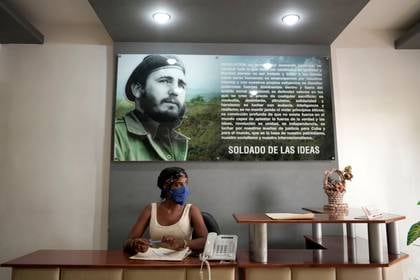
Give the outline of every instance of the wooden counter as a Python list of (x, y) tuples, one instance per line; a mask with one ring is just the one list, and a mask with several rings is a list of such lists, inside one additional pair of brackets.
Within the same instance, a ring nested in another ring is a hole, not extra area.
[(406, 217), (404, 216), (387, 213), (380, 217), (374, 220), (370, 220), (363, 218), (361, 212), (358, 216), (355, 212), (350, 211), (347, 215), (334, 215), (326, 213), (315, 213), (313, 219), (304, 219), (294, 220), (290, 219), (286, 220), (277, 220), (269, 218), (265, 213), (238, 213), (232, 214), (236, 222), (242, 224), (255, 224), (259, 223), (276, 224), (298, 224), (329, 223), (335, 223), (333, 224), (342, 223), (344, 224), (351, 223), (367, 224), (372, 223), (390, 223), (405, 219)]
[(251, 257), (252, 253), (247, 250), (239, 250), (237, 256), (237, 262), (241, 280), (295, 280), (299, 279), (310, 280), (352, 280), (356, 279), (371, 280), (403, 280), (404, 275), (402, 263), (404, 259), (408, 258), (408, 254), (387, 254), (382, 258), (386, 261), (382, 263), (372, 262), (369, 257), (369, 245), (367, 240), (362, 238), (352, 238), (344, 236), (323, 236), (321, 241), (309, 236), (305, 236), (306, 249), (268, 249), (266, 263), (254, 262)]
[[(188, 257), (182, 261), (160, 261), (132, 260), (125, 254), (121, 251), (89, 250), (40, 250), (35, 252), (2, 264), (3, 267), (12, 267), (12, 280), (137, 280), (142, 279), (165, 280), (169, 279), (174, 280), (191, 280), (200, 279), (200, 269), (201, 261), (196, 257)], [(212, 277), (212, 280), (235, 280), (236, 262), (228, 262), (210, 261)], [(204, 279), (207, 279), (207, 272), (204, 267)]]
[[(163, 261), (135, 260), (129, 259), (128, 255), (119, 250), (112, 251), (102, 250), (40, 250), (2, 264), (0, 266), (9, 267), (73, 267), (94, 268), (113, 267), (128, 268), (145, 267), (149, 268), (166, 267), (198, 267), (201, 265), (201, 261), (196, 257), (189, 256), (182, 261)], [(210, 265), (217, 267), (231, 267), (237, 264), (234, 262), (226, 262), (212, 261)]]
[(387, 262), (385, 257), (381, 231), (381, 227), (386, 227), (387, 245), (387, 252), (393, 254), (397, 255), (401, 253), (398, 245), (398, 230), (396, 222), (405, 219), (405, 216), (390, 213), (386, 213), (374, 219), (367, 219), (361, 210), (357, 209), (352, 209), (342, 212), (330, 212), (321, 210), (318, 208), (311, 208), (307, 207), (303, 209), (314, 213), (314, 218), (310, 219), (272, 219), (264, 213), (237, 213), (233, 214), (235, 221), (240, 224), (245, 224), (249, 225), (250, 240), (249, 249), (253, 261), (257, 262), (266, 263), (268, 258), (267, 229), (267, 224), (312, 224), (312, 233), (318, 240), (322, 240), (322, 224), (345, 224), (347, 229), (347, 235), (355, 239), (354, 228), (354, 224), (367, 224), (369, 245), (369, 257), (371, 262), (383, 263)]
[(351, 238), (340, 236), (324, 236), (321, 241), (317, 241), (310, 236), (305, 236), (306, 249), (268, 249), (267, 263), (260, 263), (251, 261), (249, 250), (242, 250), (238, 251), (237, 259), (238, 267), (291, 267), (352, 267), (356, 268), (371, 267), (388, 267), (408, 258), (408, 255), (403, 253), (399, 254), (387, 254), (383, 258), (387, 261), (383, 263), (370, 262), (369, 255), (368, 240), (361, 238)]

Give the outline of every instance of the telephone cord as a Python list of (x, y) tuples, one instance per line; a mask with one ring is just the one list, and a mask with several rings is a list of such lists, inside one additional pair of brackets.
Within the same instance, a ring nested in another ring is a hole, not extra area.
[(211, 280), (211, 268), (209, 262), (207, 261), (207, 257), (204, 257), (203, 255), (201, 264), (200, 269), (200, 280), (204, 280), (203, 265), (205, 263), (207, 268), (208, 276), (208, 280)]

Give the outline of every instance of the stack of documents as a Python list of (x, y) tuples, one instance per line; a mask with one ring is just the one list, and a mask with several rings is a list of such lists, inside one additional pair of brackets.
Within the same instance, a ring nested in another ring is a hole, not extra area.
[(314, 217), (314, 213), (306, 213), (302, 214), (294, 213), (265, 213), (266, 215), (272, 219), (277, 220), (292, 220), (309, 219), (313, 219)]
[(160, 247), (161, 248), (152, 248), (150, 247), (146, 252), (142, 253), (140, 253), (140, 252), (135, 255), (131, 256), (130, 259), (147, 260), (151, 260), (172, 261), (181, 261), (191, 253), (191, 250), (188, 248), (179, 251)]

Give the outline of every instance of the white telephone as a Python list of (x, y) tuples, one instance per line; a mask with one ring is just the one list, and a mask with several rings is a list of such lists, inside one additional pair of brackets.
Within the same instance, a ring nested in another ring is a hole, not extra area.
[(207, 237), (205, 247), (202, 255), (202, 259), (211, 260), (235, 260), (236, 256), (238, 237), (237, 235), (218, 235), (214, 232), (210, 232)]

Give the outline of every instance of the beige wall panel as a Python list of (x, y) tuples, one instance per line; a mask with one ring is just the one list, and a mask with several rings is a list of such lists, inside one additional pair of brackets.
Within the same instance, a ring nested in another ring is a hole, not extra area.
[(44, 269), (44, 268), (17, 268), (12, 270), (12, 280), (59, 280), (60, 273), (59, 272), (59, 268)]
[(336, 274), (337, 280), (351, 280), (355, 279), (372, 280), (381, 280), (382, 278), (382, 273), (381, 268), (337, 268), (336, 270)]
[(247, 280), (291, 280), (291, 269), (287, 267), (288, 268), (274, 268), (270, 269), (266, 268), (254, 268), (246, 269), (245, 273), (246, 279)]
[[(211, 280), (235, 280), (235, 268), (233, 267), (230, 267), (226, 268), (211, 268)], [(198, 269), (187, 269), (187, 276), (186, 280), (198, 280), (200, 279), (200, 275), (199, 273), (200, 269), (196, 268)], [(207, 280), (208, 278), (207, 268), (203, 267), (203, 280)]]
[(162, 269), (125, 269), (123, 275), (123, 280), (179, 280), (186, 280), (186, 272), (184, 268)]
[(335, 280), (336, 278), (335, 272), (335, 268), (292, 268), (292, 280)]
[(401, 280), (405, 279), (404, 276), (404, 268), (405, 262), (400, 262), (398, 263), (393, 265), (389, 267), (386, 267), (382, 268), (382, 272), (383, 280)]
[(122, 280), (122, 269), (97, 269), (91, 268), (93, 269), (61, 269), (61, 280)]

